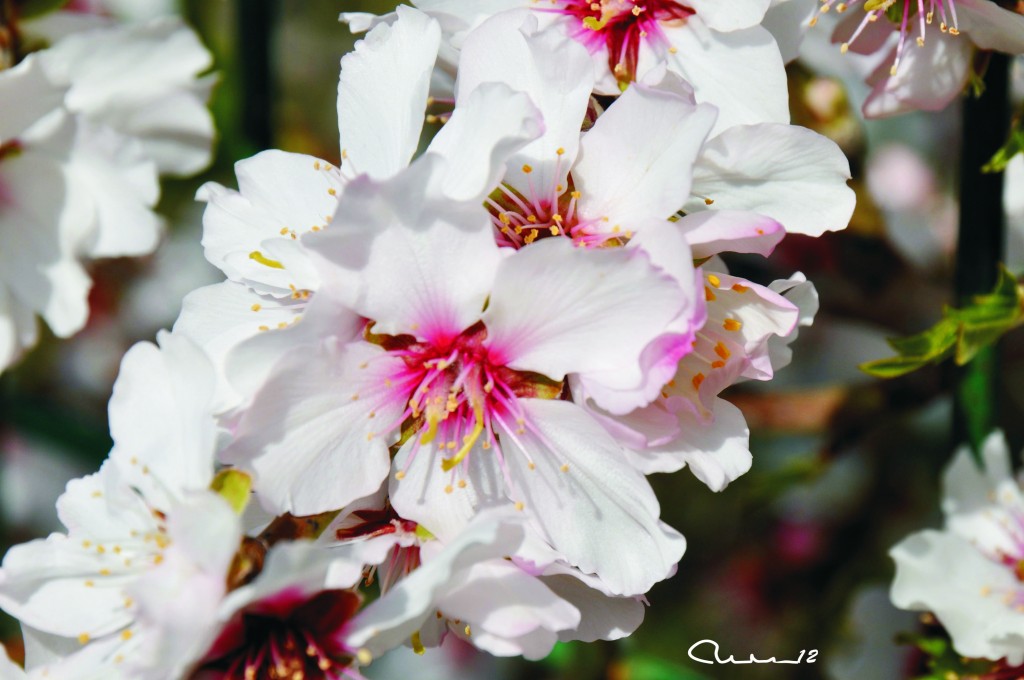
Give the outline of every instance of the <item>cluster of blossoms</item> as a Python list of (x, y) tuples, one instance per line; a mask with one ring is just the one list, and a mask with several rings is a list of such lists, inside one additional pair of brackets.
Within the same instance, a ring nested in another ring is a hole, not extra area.
[(123, 25), (94, 15), (63, 13), (4, 27), (6, 49), (1, 58), (14, 63), (0, 72), (0, 372), (37, 341), (37, 314), (58, 337), (69, 337), (83, 328), (87, 319), (90, 282), (85, 263), (91, 259), (148, 254), (157, 247), (162, 222), (153, 210), (159, 197), (159, 176), (192, 176), (209, 163), (214, 124), (205, 104), (214, 78), (197, 76), (211, 67), (211, 58), (194, 33), (176, 18), (161, 18), (143, 23)]
[[(114, 447), (99, 473), (70, 482), (57, 507), (66, 531), (10, 549), (0, 568), (0, 607), (21, 621), (27, 649), (24, 670), (0, 655), (2, 678), (361, 678), (359, 668), (403, 643), (420, 652), (455, 636), (493, 655), (543, 658), (558, 641), (622, 638), (640, 626), (651, 586), (673, 575), (687, 543), (663, 520), (647, 475), (688, 469), (712, 490), (721, 491), (753, 463), (743, 414), (719, 394), (740, 380), (770, 380), (792, 357), (788, 345), (817, 312), (816, 292), (800, 273), (764, 286), (729, 273), (723, 252), (768, 256), (788, 232), (813, 236), (846, 227), (855, 206), (847, 161), (834, 142), (790, 123), (782, 52), (767, 25), (769, 0), (422, 1), (383, 17), (342, 15), (364, 38), (342, 59), (338, 100), (341, 163), (270, 150), (236, 164), (238, 188), (203, 185), (205, 254), (227, 280), (189, 294), (172, 332), (133, 347), (124, 358), (108, 411)], [(36, 313), (60, 336), (75, 332), (86, 320), (84, 258), (143, 253), (155, 248), (157, 173), (195, 173), (208, 159), (207, 54), (187, 29), (167, 20), (141, 26), (90, 26), (23, 58), (0, 77), (0, 364), (34, 341)], [(420, 153), (425, 119), (443, 124)]]

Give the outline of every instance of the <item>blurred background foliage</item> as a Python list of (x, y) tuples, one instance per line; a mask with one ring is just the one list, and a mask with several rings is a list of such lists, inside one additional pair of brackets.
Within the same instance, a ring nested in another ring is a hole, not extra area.
[[(652, 589), (646, 623), (629, 640), (612, 643), (562, 645), (542, 663), (489, 659), (458, 643), (421, 659), (403, 651), (370, 667), (369, 678), (535, 678), (597, 680), (896, 678), (913, 674), (920, 659), (893, 642), (895, 631), (916, 629), (916, 619), (891, 609), (884, 594), (893, 571), (886, 550), (911, 530), (938, 525), (938, 473), (951, 454), (951, 366), (931, 366), (892, 381), (878, 381), (856, 370), (859, 363), (891, 355), (884, 337), (919, 332), (939, 320), (943, 304), (951, 302), (957, 204), (958, 106), (936, 115), (914, 115), (864, 124), (856, 109), (865, 92), (834, 49), (826, 52), (827, 34), (811, 35), (810, 56), (789, 68), (793, 121), (834, 138), (849, 156), (860, 203), (849, 229), (815, 239), (790, 235), (769, 260), (735, 256), (728, 264), (742, 275), (764, 283), (802, 270), (818, 287), (823, 305), (813, 327), (800, 332), (794, 363), (769, 384), (740, 384), (727, 395), (746, 413), (752, 431), (753, 469), (720, 494), (711, 493), (687, 472), (652, 477), (666, 521), (683, 532), (690, 544), (675, 576)], [(172, 324), (184, 293), (221, 277), (201, 257), (201, 206), (192, 199), (201, 183), (213, 180), (235, 187), (232, 164), (268, 146), (311, 154), (336, 164), (340, 161), (335, 107), (338, 60), (355, 42), (337, 18), (339, 11), (386, 12), (396, 4), (387, 0), (190, 0), (178, 6), (213, 51), (219, 80), (212, 103), (220, 136), (214, 165), (200, 177), (166, 182), (160, 208), (168, 220), (167, 240), (155, 256), (140, 260), (112, 260), (95, 263), (91, 324), (71, 342), (48, 338), (0, 381), (0, 550), (59, 528), (52, 504), (67, 479), (96, 469), (110, 447), (104, 410), (121, 356), (130, 345)], [(1018, 328), (1003, 342), (998, 424), (1006, 430), (1015, 452), (1024, 442), (1024, 337)], [(816, 664), (705, 666), (688, 659), (687, 649), (702, 638), (720, 642), (723, 655), (796, 658), (802, 650), (819, 650)], [(10, 619), (0, 618), (0, 638), (18, 653), (17, 628)], [(1012, 246), (1010, 266), (1019, 274), (1023, 258)]]

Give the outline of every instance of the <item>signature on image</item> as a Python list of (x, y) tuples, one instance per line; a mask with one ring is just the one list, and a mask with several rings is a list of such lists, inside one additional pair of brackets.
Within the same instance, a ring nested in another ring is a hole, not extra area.
[[(815, 663), (819, 650), (801, 650), (799, 656), (793, 660), (779, 659), (773, 656), (766, 659), (759, 659), (752, 654), (746, 659), (736, 659), (732, 654), (723, 659), (719, 655), (719, 645), (715, 640), (705, 639), (697, 642), (690, 646), (688, 653), (689, 658), (700, 663), (713, 665), (718, 664), (788, 664)], [(695, 654), (702, 646), (709, 646), (713, 648), (713, 659), (706, 658), (712, 650), (704, 650)]]

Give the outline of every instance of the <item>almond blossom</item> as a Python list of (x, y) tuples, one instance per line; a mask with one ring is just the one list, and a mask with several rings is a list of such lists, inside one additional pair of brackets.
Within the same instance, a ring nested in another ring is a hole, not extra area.
[[(212, 80), (197, 81), (194, 76), (208, 67), (211, 59), (192, 32), (176, 20), (167, 19), (144, 25), (88, 30), (61, 37), (50, 47), (34, 53), (0, 75), (0, 223), (0, 369), (9, 365), (38, 338), (34, 315), (39, 314), (58, 337), (68, 337), (83, 328), (88, 315), (87, 297), (91, 282), (83, 266), (87, 259), (147, 254), (156, 247), (162, 223), (153, 210), (159, 195), (158, 172), (190, 174), (204, 167), (209, 160), (213, 123), (204, 105)], [(116, 70), (126, 78), (109, 78), (110, 70)]]
[[(99, 126), (109, 127), (124, 136), (138, 141), (143, 157), (156, 163), (162, 175), (190, 176), (205, 168), (212, 158), (213, 119), (206, 105), (216, 76), (203, 74), (212, 66), (212, 57), (192, 30), (177, 17), (162, 17), (143, 22), (120, 24), (106, 20), (88, 23), (69, 34), (57, 26), (59, 15), (30, 24), (26, 30), (49, 40), (53, 43), (37, 55), (52, 81), (68, 88), (65, 104), (68, 110)], [(108, 77), (111, 71), (119, 73), (117, 78)]]
[[(716, 113), (709, 105), (697, 105), (684, 84), (668, 79), (657, 88), (635, 83), (579, 133), (579, 117), (587, 111), (587, 83), (582, 51), (570, 44), (556, 43), (528, 17), (519, 30), (497, 18), (486, 21), (464, 40), (458, 96), (489, 77), (532, 91), (547, 124), (545, 134), (513, 155), (499, 190), (486, 199), (499, 245), (519, 249), (553, 236), (565, 236), (584, 247), (623, 246), (642, 249), (692, 296), (694, 273), (690, 258), (705, 260), (725, 251), (768, 255), (784, 236), (783, 225), (759, 212), (780, 217), (796, 232), (815, 234), (844, 227), (853, 210), (853, 192), (845, 185), (850, 172), (842, 153), (829, 141), (804, 129), (780, 125), (737, 126), (705, 143)], [(771, 345), (792, 333), (797, 316), (797, 308), (772, 290), (731, 276), (717, 257), (699, 272), (692, 316), (657, 341), (663, 361), (648, 366), (648, 382), (632, 392), (606, 378), (580, 377), (572, 389), (578, 403), (600, 402), (594, 413), (623, 444), (640, 452), (634, 462), (645, 472), (676, 470), (689, 460), (695, 473), (717, 491), (751, 466), (743, 414), (716, 395), (739, 379), (772, 379)], [(833, 197), (802, 208), (790, 197), (804, 190)], [(567, 68), (554, 72), (545, 69), (554, 54)], [(702, 190), (716, 197), (696, 199)], [(778, 369), (789, 361), (780, 355)], [(568, 88), (562, 80), (582, 85)]]
[[(183, 312), (174, 328), (200, 343), (221, 370), (228, 350), (260, 332), (284, 328), (296, 322), (321, 284), (299, 239), (302, 235), (322, 231), (331, 223), (343, 188), (358, 175), (386, 179), (408, 166), (418, 147), (428, 101), (429, 82), (440, 44), (438, 23), (416, 10), (400, 7), (396, 23), (375, 28), (342, 61), (338, 101), (341, 167), (311, 156), (271, 150), (237, 163), (238, 192), (210, 182), (202, 187), (197, 197), (209, 204), (204, 217), (203, 243), (208, 260), (224, 272), (229, 281), (197, 290), (184, 299)], [(506, 155), (539, 134), (542, 124), (529, 98), (495, 82), (482, 88), (452, 112), (443, 132), (430, 143), (427, 153), (450, 159), (444, 193), (460, 201), (471, 197), (481, 201), (492, 188)], [(247, 398), (222, 381), (220, 400), (224, 411)]]
[[(538, 523), (554, 546), (585, 573), (599, 571), (619, 594), (640, 593), (663, 576), (681, 553), (681, 539), (657, 526), (657, 503), (643, 478), (626, 465), (615, 443), (573, 403), (559, 399), (566, 376), (618, 371), (623, 380), (644, 381), (642, 357), (653, 339), (689, 310), (674, 279), (654, 267), (642, 250), (579, 250), (567, 239), (550, 239), (509, 255), (495, 244), (486, 211), (476, 202), (457, 204), (430, 191), (444, 175), (443, 160), (428, 155), (394, 179), (380, 184), (366, 178), (349, 183), (342, 198), (345, 205), (328, 231), (303, 240), (315, 256), (323, 285), (308, 307), (301, 324), (250, 342), (278, 344), (320, 328), (319, 351), (288, 351), (237, 422), (236, 437), (224, 458), (253, 471), (264, 503), (276, 511), (310, 514), (336, 509), (377, 489), (390, 469), (389, 447), (399, 443), (396, 478), (405, 480), (391, 498), (420, 493), (424, 483), (452, 489), (469, 486), (476, 471), (487, 469), (507, 480), (501, 493)], [(622, 534), (643, 547), (644, 561), (625, 555), (611, 557), (587, 539), (598, 516), (605, 536)], [(232, 372), (245, 374), (260, 355), (251, 350), (239, 354)], [(542, 491), (538, 484), (563, 489), (558, 494)], [(353, 327), (352, 318), (368, 320)]]
[[(159, 193), (154, 167), (131, 142), (104, 128), (97, 128), (56, 108), (43, 108), (34, 122), (3, 113), (12, 129), (4, 130), (3, 151), (0, 155), (0, 235), (2, 268), (0, 298), (0, 366), (8, 365), (37, 340), (35, 314), (40, 314), (57, 336), (67, 337), (80, 330), (89, 314), (86, 299), (91, 282), (82, 263), (87, 258), (143, 254), (155, 248), (161, 223), (151, 209)], [(30, 58), (0, 75), (4, 109), (21, 106), (18, 97), (39, 94), (36, 105), (55, 102), (43, 93), (63, 91), (47, 79), (36, 58)]]
[(874, 118), (895, 115), (915, 110), (939, 110), (944, 108), (966, 88), (973, 70), (975, 53), (979, 50), (993, 50), (1015, 55), (1024, 53), (1024, 16), (988, 0), (888, 0), (884, 2), (848, 2), (836, 4), (834, 0), (822, 3), (821, 12), (828, 12), (834, 4), (837, 11), (854, 11), (836, 27), (832, 42), (841, 43), (842, 52), (850, 50), (860, 54), (887, 52), (888, 56), (866, 80), (872, 89), (863, 107), (865, 116)]
[[(10, 549), (0, 568), (0, 606), (23, 622), (26, 636), (36, 640), (36, 648), (51, 652), (31, 661), (29, 671), (48, 668), (67, 677), (121, 677), (144, 661), (137, 651), (151, 642), (155, 632), (138, 622), (139, 602), (149, 594), (138, 587), (152, 571), (167, 563), (195, 592), (193, 615), (223, 593), (226, 574), (241, 536), (237, 516), (225, 502), (208, 489), (213, 477), (214, 420), (207, 410), (213, 387), (208, 362), (194, 345), (183, 339), (163, 334), (160, 349), (148, 343), (139, 344), (126, 355), (110, 408), (114, 451), (98, 473), (71, 482), (58, 503), (58, 513), (68, 531)], [(71, 643), (80, 648), (63, 659)]]
[[(0, 565), (0, 607), (19, 620), (27, 644), (24, 670), (0, 653), (0, 677), (170, 680), (355, 680), (386, 651), (406, 644), (418, 654), (456, 638), (492, 655), (543, 659), (560, 642), (618, 640), (640, 626), (651, 587), (674, 574), (687, 546), (683, 535), (665, 523), (647, 475), (687, 468), (717, 492), (752, 466), (745, 416), (722, 393), (741, 380), (768, 380), (793, 357), (789, 345), (817, 311), (817, 293), (801, 274), (763, 286), (729, 272), (724, 253), (768, 256), (788, 232), (814, 236), (845, 228), (854, 208), (849, 164), (834, 142), (789, 123), (786, 75), (773, 28), (807, 9), (804, 0), (419, 0), (384, 17), (345, 12), (352, 30), (368, 32), (340, 62), (337, 162), (273, 149), (236, 163), (237, 190), (208, 181), (195, 197), (205, 203), (203, 249), (227, 280), (190, 293), (174, 329), (127, 351), (108, 406), (112, 451), (96, 473), (71, 481), (56, 503), (63, 531), (10, 548)], [(210, 55), (183, 22), (168, 17), (134, 25), (60, 13), (10, 29), (49, 43), (0, 73), (0, 369), (36, 340), (35, 315), (66, 337), (86, 324), (87, 259), (149, 253), (159, 240), (159, 176), (195, 174), (211, 161)], [(1024, 559), (1002, 547), (984, 557), (1004, 571)], [(930, 0), (932, 5), (953, 14), (953, 0)], [(439, 127), (425, 140), (425, 121)]]
[(1024, 562), (1024, 499), (1020, 479), (1013, 476), (1006, 442), (999, 432), (989, 436), (982, 449), (983, 470), (979, 468), (966, 447), (958, 452), (943, 476), (945, 527), (941, 530), (928, 529), (911, 535), (889, 550), (896, 565), (896, 575), (890, 592), (893, 603), (902, 609), (931, 611), (950, 635), (953, 647), (960, 655), (998, 660), (1005, 657), (1010, 666), (1024, 664), (1024, 638), (1022, 634), (1024, 591), (1021, 586), (1021, 566)]
[[(528, 0), (507, 0), (484, 4), (467, 0), (446, 1), (418, 0), (412, 4), (440, 20), (451, 49), (457, 52), (480, 23), (495, 15), (515, 25), (522, 24), (524, 12), (535, 15), (546, 29), (567, 36), (584, 46), (592, 56), (596, 93), (615, 96), (630, 84), (667, 69), (693, 86), (698, 101), (715, 104), (720, 110), (719, 128), (740, 124), (767, 122), (787, 123), (789, 119), (785, 75), (779, 49), (770, 33), (759, 25), (769, 5), (768, 0), (748, 0), (724, 4), (702, 0), (649, 0), (641, 3), (630, 0), (561, 0), (539, 3)], [(393, 17), (376, 17), (363, 13), (344, 13), (340, 16), (356, 31), (362, 31), (381, 21), (390, 21)]]
[[(230, 502), (245, 504), (245, 497), (214, 492), (214, 423), (209, 410), (214, 393), (209, 362), (184, 338), (162, 333), (159, 348), (143, 342), (128, 353), (110, 405), (115, 448), (99, 473), (71, 482), (57, 506), (68, 532), (12, 548), (0, 567), (0, 606), (20, 619), (28, 643), (27, 677), (167, 679), (285, 677), (300, 671), (308, 678), (361, 678), (356, 668), (421, 630), (428, 641), (426, 623), (441, 606), (477, 628), (475, 643), (496, 653), (544, 656), (561, 632), (579, 624), (579, 611), (530, 573), (505, 561), (523, 540), (522, 517), (508, 507), (511, 519), (482, 514), (449, 542), (426, 541), (406, 567), (407, 583), (383, 588), (383, 596), (366, 608), (354, 588), (364, 577), (364, 568), (376, 565), (391, 553), (391, 543), (348, 541), (345, 545), (243, 537), (243, 522)], [(518, 592), (515, 606), (503, 598), (480, 600), (497, 587)], [(458, 623), (460, 634), (470, 637), (468, 623)], [(531, 592), (538, 596), (531, 604), (522, 599)], [(403, 533), (384, 540), (405, 541)], [(473, 610), (464, 614), (466, 597)]]

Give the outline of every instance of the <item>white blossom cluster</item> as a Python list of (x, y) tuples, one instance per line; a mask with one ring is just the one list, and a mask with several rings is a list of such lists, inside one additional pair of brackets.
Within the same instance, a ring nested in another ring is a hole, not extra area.
[[(342, 15), (364, 38), (341, 61), (338, 101), (341, 164), (283, 151), (266, 151), (236, 164), (238, 189), (203, 185), (205, 254), (227, 280), (191, 293), (173, 330), (126, 353), (108, 410), (114, 448), (98, 473), (71, 482), (56, 504), (67, 531), (11, 548), (0, 567), (0, 607), (20, 620), (27, 648), (24, 671), (0, 655), (0, 678), (142, 678), (361, 678), (359, 668), (403, 643), (420, 652), (453, 635), (492, 655), (543, 658), (557, 641), (621, 639), (641, 625), (650, 587), (674, 574), (687, 543), (664, 521), (647, 476), (686, 468), (717, 492), (751, 467), (747, 425), (740, 410), (718, 395), (739, 380), (768, 380), (792, 358), (788, 345), (817, 312), (817, 293), (801, 274), (764, 286), (729, 273), (720, 253), (769, 254), (788, 232), (813, 236), (846, 227), (855, 206), (847, 160), (834, 142), (790, 123), (784, 61), (807, 18), (796, 11), (783, 31), (779, 13), (791, 0), (550, 0), (422, 0), (386, 16)], [(157, 244), (157, 174), (194, 174), (209, 158), (208, 55), (188, 29), (169, 19), (146, 24), (90, 27), (61, 37), (0, 75), (0, 366), (34, 342), (37, 314), (61, 337), (80, 329), (87, 314), (84, 259), (150, 252)], [(423, 148), (425, 119), (442, 125)]]
[(88, 316), (88, 295), (91, 284), (85, 265), (91, 259), (149, 254), (157, 247), (162, 223), (154, 209), (159, 197), (159, 175), (192, 175), (208, 165), (214, 125), (206, 104), (213, 78), (197, 76), (211, 66), (211, 56), (182, 21), (168, 17), (137, 24), (119, 24), (99, 17), (71, 15), (26, 22), (20, 42), (48, 44), (0, 73), (0, 372), (38, 341), (37, 314), (57, 337), (69, 337), (83, 328)]

